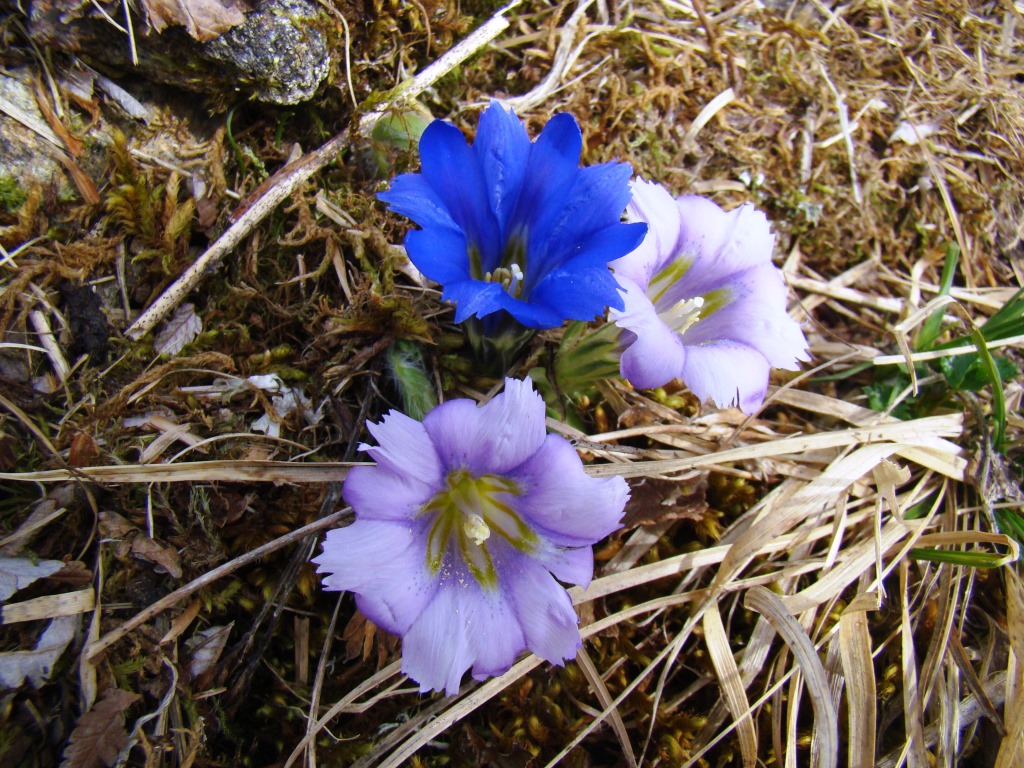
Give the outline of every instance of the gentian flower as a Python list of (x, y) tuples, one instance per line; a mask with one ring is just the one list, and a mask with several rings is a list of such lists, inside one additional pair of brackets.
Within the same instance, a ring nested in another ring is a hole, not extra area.
[(456, 322), (504, 311), (528, 328), (552, 328), (568, 319), (591, 320), (610, 305), (620, 308), (624, 305), (606, 265), (635, 248), (643, 238), (645, 225), (621, 223), (621, 216), (630, 198), (628, 164), (609, 163), (579, 168), (583, 134), (572, 115), (565, 113), (553, 116), (532, 144), (520, 119), (494, 101), (482, 114), (475, 142), (470, 147), (456, 126), (436, 119), (420, 137), (421, 173), (397, 176), (390, 190), (379, 195), (393, 210), (415, 221), (422, 229), (407, 233), (405, 245), (409, 258), (425, 276), (443, 285), (443, 299), (456, 303)]
[(562, 437), (545, 434), (545, 405), (529, 381), (506, 379), (504, 391), (482, 407), (467, 399), (451, 400), (432, 409), (420, 423), (394, 410), (369, 428), (379, 446), (360, 446), (378, 463), (351, 469), (342, 493), (357, 515), (353, 525), (329, 532), (317, 562), (326, 589), (354, 591), (359, 610), (379, 627), (402, 636), (402, 670), (419, 683), (421, 692), (443, 689), (454, 695), (467, 668), (477, 680), (506, 672), (524, 648), (555, 664), (574, 657), (581, 643), (576, 615), (566, 591), (556, 580), (586, 586), (593, 573), (592, 544), (619, 527), (629, 489), (621, 478), (598, 479), (587, 476), (574, 449)]
[(723, 407), (735, 404), (749, 414), (763, 403), (771, 367), (796, 370), (798, 361), (808, 360), (806, 339), (797, 323), (786, 312), (786, 287), (780, 271), (771, 262), (774, 240), (766, 216), (748, 203), (728, 213), (704, 197), (690, 195), (674, 199), (663, 186), (637, 179), (633, 184), (633, 198), (627, 210), (628, 220), (648, 222), (650, 229), (639, 248), (610, 264), (626, 300), (623, 311), (612, 310), (609, 317), (622, 329), (621, 375), (642, 389), (661, 386), (678, 377), (702, 400), (711, 400)]

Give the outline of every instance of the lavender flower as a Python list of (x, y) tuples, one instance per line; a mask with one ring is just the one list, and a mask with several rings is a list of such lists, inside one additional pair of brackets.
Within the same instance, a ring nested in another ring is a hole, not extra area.
[(359, 609), (379, 627), (403, 637), (403, 671), (419, 683), (421, 692), (441, 689), (454, 695), (467, 668), (477, 680), (506, 672), (524, 648), (557, 665), (574, 656), (581, 643), (577, 618), (566, 590), (557, 581), (588, 585), (594, 568), (591, 545), (617, 528), (629, 492), (622, 478), (597, 479), (587, 476), (575, 451), (561, 436), (545, 435), (545, 405), (530, 383), (506, 379), (504, 392), (482, 407), (467, 399), (451, 400), (431, 410), (421, 423), (393, 410), (370, 429), (380, 446), (361, 446), (378, 464), (351, 469), (342, 492), (356, 512), (356, 523), (328, 533), (321, 555), (315, 559), (326, 589), (354, 591)]
[(404, 242), (408, 255), (421, 272), (444, 287), (443, 298), (456, 303), (456, 322), (504, 311), (528, 328), (554, 328), (567, 319), (591, 320), (609, 305), (622, 308), (622, 300), (606, 265), (639, 245), (646, 229), (642, 224), (621, 224), (620, 217), (630, 197), (628, 164), (609, 163), (579, 168), (583, 135), (571, 114), (554, 115), (533, 144), (518, 118), (493, 101), (482, 115), (475, 143), (470, 147), (456, 126), (436, 119), (420, 137), (421, 173), (397, 176), (390, 190), (378, 196), (393, 210), (414, 220), (422, 229), (409, 232)]
[(623, 311), (612, 310), (609, 317), (624, 330), (621, 373), (635, 385), (643, 388), (658, 387), (678, 377), (703, 401), (709, 399), (721, 406), (737, 404), (746, 413), (754, 412), (765, 399), (770, 367), (798, 369), (798, 361), (808, 360), (806, 340), (798, 325), (786, 313), (786, 288), (780, 272), (771, 262), (774, 238), (765, 215), (747, 204), (727, 213), (710, 200), (694, 195), (674, 199), (663, 186), (637, 179), (633, 184), (633, 199), (627, 210), (627, 219), (649, 223), (648, 235), (638, 249), (610, 264), (626, 300)]

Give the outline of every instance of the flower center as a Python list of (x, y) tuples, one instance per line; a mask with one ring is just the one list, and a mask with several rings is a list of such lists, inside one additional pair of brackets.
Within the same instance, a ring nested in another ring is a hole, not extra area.
[(483, 278), (484, 282), (498, 282), (513, 298), (519, 298), (522, 292), (524, 275), (518, 264), (513, 262), (509, 268), (500, 267), (491, 272), (486, 273)]
[(479, 584), (492, 589), (497, 586), (497, 577), (490, 549), (494, 542), (493, 533), (521, 552), (532, 552), (540, 542), (537, 535), (510, 506), (511, 499), (523, 493), (516, 481), (496, 475), (474, 476), (464, 468), (449, 473), (442, 488), (420, 510), (420, 515), (432, 517), (427, 542), (427, 564), (432, 576), (441, 572), (447, 557), (460, 557)]
[(706, 301), (701, 295), (691, 299), (684, 299), (674, 304), (666, 310), (659, 313), (659, 318), (669, 327), (678, 334), (682, 335), (686, 330), (700, 320), (702, 309)]

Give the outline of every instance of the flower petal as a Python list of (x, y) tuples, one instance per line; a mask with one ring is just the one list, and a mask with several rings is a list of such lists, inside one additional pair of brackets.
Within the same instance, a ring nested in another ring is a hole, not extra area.
[(355, 592), (360, 610), (373, 622), (390, 633), (404, 634), (431, 601), (437, 588), (436, 581), (428, 574), (425, 553), (425, 535), (421, 526), (360, 519), (348, 527), (328, 531), (321, 554), (312, 561), (318, 565), (317, 572), (329, 574), (323, 578), (324, 589)]
[(564, 439), (556, 435), (548, 435), (539, 450), (510, 474), (524, 486), (524, 493), (516, 502), (516, 510), (529, 525), (554, 544), (565, 547), (578, 547), (592, 544), (618, 528), (629, 492), (623, 478), (592, 478), (584, 472), (583, 465), (574, 448)]
[(574, 548), (552, 547), (550, 551), (534, 553), (533, 557), (544, 565), (556, 578), (562, 582), (587, 588), (593, 577), (594, 560), (592, 548), (588, 546)]
[(545, 439), (545, 405), (540, 395), (536, 393), (530, 380), (520, 381), (506, 378), (505, 390), (483, 406), (477, 406), (472, 400), (462, 399), (449, 401), (432, 410), (424, 419), (423, 424), (447, 471), (465, 467), (477, 474), (504, 474), (531, 457)]
[(681, 230), (677, 253), (693, 260), (685, 276), (689, 290), (694, 295), (702, 294), (719, 286), (729, 276), (759, 265), (771, 264), (775, 238), (765, 215), (749, 203), (727, 213), (710, 200), (699, 196), (691, 195), (678, 198), (677, 202), (680, 212)]
[(678, 251), (681, 224), (679, 207), (667, 189), (661, 185), (637, 178), (631, 182), (633, 196), (626, 210), (627, 220), (633, 222), (642, 222), (648, 225), (647, 235), (635, 250), (609, 264), (617, 276), (626, 277), (646, 291), (651, 277), (665, 267)]
[(767, 388), (770, 367), (766, 358), (759, 351), (740, 343), (729, 341), (719, 341), (705, 345), (688, 347), (681, 377), (691, 391), (703, 401), (711, 400), (721, 407), (738, 406), (744, 413), (753, 413), (762, 404)]
[(621, 375), (638, 388), (651, 388), (661, 386), (681, 376), (687, 353), (681, 338), (660, 319), (654, 306), (640, 287), (626, 278), (616, 275), (620, 287), (624, 292), (625, 311), (610, 310), (609, 318), (619, 326), (627, 330), (623, 340), (625, 348), (621, 356)]
[(454, 223), (464, 231), (469, 245), (480, 251), (484, 271), (492, 271), (501, 260), (502, 240), (496, 217), (486, 204), (489, 198), (483, 172), (477, 157), (459, 130), (449, 123), (435, 119), (425, 130), (420, 140), (421, 172), (424, 179), (447, 208)]
[[(548, 270), (561, 265), (579, 253), (581, 244), (587, 242), (595, 232), (609, 234), (609, 230), (629, 226), (617, 223), (630, 199), (628, 181), (631, 171), (628, 165), (617, 163), (606, 163), (575, 170), (573, 185), (563, 197), (548, 199), (531, 222), (528, 234), (528, 262), (527, 283), (531, 287), (544, 278)], [(635, 242), (630, 236), (628, 245), (618, 243), (607, 249), (604, 264), (626, 253), (638, 244), (643, 234), (638, 233)]]
[(442, 467), (430, 437), (422, 423), (398, 411), (393, 410), (386, 413), (379, 423), (367, 423), (367, 429), (377, 441), (377, 446), (359, 446), (381, 466), (397, 474), (408, 475), (431, 487), (437, 487), (442, 479)]
[(429, 229), (413, 230), (407, 233), (404, 243), (409, 258), (421, 273), (430, 279), (443, 285), (470, 279), (469, 246), (465, 236), (461, 230), (435, 227)]
[(508, 111), (496, 101), (492, 101), (488, 108), (481, 115), (477, 135), (473, 145), (473, 149), (483, 170), (485, 183), (490, 197), (490, 207), (496, 214), (503, 239), (508, 235), (507, 224), (519, 197), (530, 151), (531, 143), (523, 124), (512, 111)]
[(575, 658), (577, 651), (582, 644), (578, 627), (578, 618), (567, 593), (544, 567), (524, 557), (521, 568), (510, 573), (508, 591), (529, 650), (550, 663), (560, 665), (566, 660)]
[(704, 345), (720, 341), (732, 341), (757, 350), (766, 358), (771, 367), (793, 370), (798, 368), (798, 361), (808, 360), (806, 339), (799, 326), (785, 311), (786, 287), (778, 269), (769, 263), (735, 276), (717, 292), (720, 301), (725, 294), (724, 304), (685, 331), (681, 338), (687, 347)]
[(388, 204), (390, 209), (411, 219), (424, 228), (458, 229), (459, 225), (453, 220), (445, 203), (421, 174), (402, 174), (394, 179), (389, 189), (376, 195), (379, 199)]
[(454, 581), (441, 586), (434, 599), (419, 616), (403, 639), (403, 671), (419, 683), (421, 692), (444, 689), (449, 696), (457, 693), (464, 673), (472, 666), (474, 678), (480, 679), (505, 673), (526, 646), (526, 641), (511, 605), (504, 591), (485, 592), (466, 572), (461, 583)]
[(577, 252), (560, 266), (550, 271), (531, 293), (532, 302), (552, 307), (554, 312), (563, 319), (588, 320), (604, 314), (605, 308), (622, 309), (623, 305), (616, 281), (606, 265), (615, 255), (631, 248), (643, 239), (643, 224), (616, 224), (587, 236), (578, 246)]

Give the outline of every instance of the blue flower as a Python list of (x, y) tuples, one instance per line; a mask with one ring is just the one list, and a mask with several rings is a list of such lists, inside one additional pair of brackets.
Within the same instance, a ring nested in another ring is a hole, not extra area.
[(610, 306), (621, 309), (623, 303), (607, 264), (639, 246), (647, 226), (620, 222), (630, 196), (628, 164), (609, 163), (579, 168), (583, 134), (571, 114), (554, 115), (535, 142), (531, 142), (520, 119), (493, 101), (481, 116), (477, 138), (471, 147), (456, 126), (435, 119), (420, 138), (421, 173), (397, 176), (390, 190), (379, 195), (393, 210), (415, 221), (422, 228), (408, 233), (404, 243), (410, 259), (425, 276), (443, 285), (443, 298), (456, 304), (456, 322), (504, 311), (527, 328), (554, 328), (567, 319), (592, 320)]
[(593, 478), (586, 474), (579, 456), (564, 438), (545, 434), (545, 404), (529, 382), (506, 379), (504, 391), (482, 407), (467, 399), (454, 399), (432, 409), (421, 422), (393, 411), (369, 428), (379, 446), (361, 446), (377, 463), (351, 469), (342, 492), (358, 518), (351, 526), (329, 532), (316, 562), (326, 589), (354, 591), (359, 609), (379, 627), (403, 637), (402, 668), (424, 691), (444, 689), (454, 695), (467, 669), (479, 680), (506, 672), (525, 648), (556, 665), (574, 657), (581, 643), (577, 616), (562, 581), (586, 587), (594, 571), (591, 545), (618, 528), (629, 491), (623, 478)]

